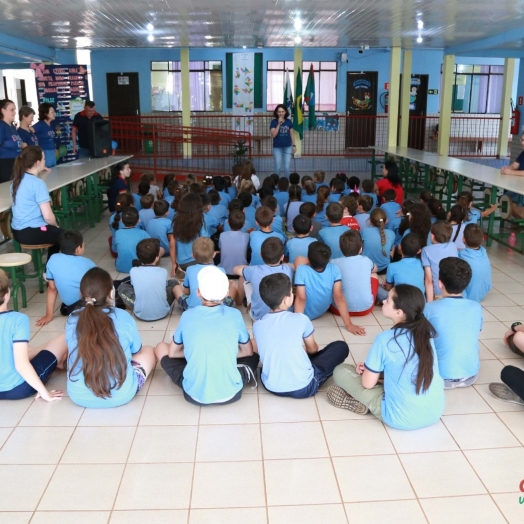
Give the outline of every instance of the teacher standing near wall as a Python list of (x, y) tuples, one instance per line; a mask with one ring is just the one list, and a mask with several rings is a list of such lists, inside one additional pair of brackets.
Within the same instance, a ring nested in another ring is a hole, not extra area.
[(14, 102), (8, 99), (0, 100), (0, 183), (10, 181), (13, 171), (15, 160), (19, 155), (22, 149), (23, 143), (14, 125), (14, 121), (16, 116), (16, 108)]
[(289, 179), (291, 158), (296, 149), (294, 134), (290, 131), (293, 129), (293, 124), (289, 117), (289, 112), (284, 105), (280, 104), (275, 108), (270, 126), (270, 130), (273, 141), (273, 153), (275, 164), (275, 168), (274, 172), (280, 176), (280, 172), (283, 165), (285, 177)]
[(54, 128), (52, 124), (56, 117), (55, 109), (51, 103), (42, 103), (39, 107), (39, 121), (33, 126), (38, 141), (38, 145), (42, 148), (45, 156), (45, 165), (48, 169), (56, 166), (56, 149), (55, 138), (56, 136)]

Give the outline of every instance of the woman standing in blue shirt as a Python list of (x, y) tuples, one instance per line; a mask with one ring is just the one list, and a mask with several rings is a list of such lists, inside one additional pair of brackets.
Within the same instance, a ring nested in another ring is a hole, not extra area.
[(39, 121), (34, 125), (34, 129), (39, 145), (43, 150), (45, 155), (45, 167), (50, 168), (56, 166), (56, 156), (55, 133), (54, 127), (50, 123), (55, 120), (56, 116), (54, 107), (49, 103), (42, 103), (39, 107)]
[(14, 102), (8, 99), (0, 100), (0, 183), (10, 181), (12, 176), (15, 161), (22, 149), (23, 143), (13, 123), (16, 115), (16, 108)]
[(278, 104), (274, 111), (272, 120), (270, 126), (271, 137), (273, 138), (273, 153), (275, 164), (275, 168), (274, 172), (279, 175), (283, 164), (285, 177), (289, 179), (291, 156), (296, 151), (295, 139), (292, 132), (293, 124), (289, 117), (289, 112), (283, 104)]
[(49, 191), (44, 181), (38, 178), (39, 174), (46, 169), (44, 155), (42, 149), (37, 146), (27, 146), (15, 161), (13, 172), (13, 181), (11, 185), (12, 213), (12, 221), (11, 226), (15, 240), (21, 243), (30, 245), (47, 244), (54, 244), (48, 251), (48, 259), (55, 253), (59, 252), (58, 240), (63, 230), (57, 226), (56, 218), (51, 207)]
[(23, 142), (26, 146), (35, 146), (39, 145), (34, 129), (32, 125), (35, 113), (34, 109), (29, 106), (22, 106), (19, 110), (19, 120), (20, 124), (18, 129), (18, 133), (21, 138)]

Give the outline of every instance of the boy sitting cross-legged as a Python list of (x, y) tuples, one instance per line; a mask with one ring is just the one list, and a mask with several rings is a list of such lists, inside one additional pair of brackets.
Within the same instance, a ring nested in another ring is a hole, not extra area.
[(365, 335), (365, 328), (353, 324), (349, 316), (345, 298), (342, 289), (340, 269), (334, 264), (330, 263), (331, 253), (330, 247), (321, 242), (313, 242), (308, 249), (308, 258), (296, 257), (295, 262), (297, 268), (295, 277), (296, 295), (294, 310), (298, 313), (303, 313), (312, 320), (319, 317), (327, 312), (333, 301), (336, 306), (347, 330), (356, 335)]
[(81, 298), (80, 291), (80, 282), (87, 271), (96, 265), (92, 260), (82, 256), (85, 249), (82, 233), (71, 230), (62, 232), (59, 242), (61, 252), (51, 256), (46, 266), (46, 277), (48, 284), (46, 307), (46, 315), (36, 321), (36, 326), (43, 326), (49, 323), (53, 318), (57, 294), (62, 301), (60, 312), (63, 316), (67, 316), (75, 310)]
[(255, 215), (256, 224), (261, 229), (258, 231), (254, 231), (250, 233), (249, 246), (251, 250), (251, 259), (250, 264), (251, 266), (264, 264), (260, 252), (261, 250), (261, 246), (266, 239), (270, 237), (278, 237), (285, 245), (286, 239), (282, 234), (272, 230), (272, 225), (274, 218), (274, 213), (269, 207), (264, 206), (257, 208)]
[(155, 353), (162, 367), (173, 382), (183, 390), (184, 398), (189, 402), (196, 405), (227, 404), (237, 401), (241, 398), (243, 386), (251, 381), (258, 365), (259, 359), (258, 353), (253, 352), (253, 347), (240, 310), (224, 306), (223, 301), (228, 292), (229, 284), (226, 275), (215, 266), (206, 266), (197, 275), (197, 295), (202, 304), (186, 311), (182, 315), (170, 345), (162, 342), (157, 345)]
[(349, 227), (340, 223), (343, 218), (344, 206), (336, 201), (328, 205), (326, 211), (326, 216), (329, 221), (329, 226), (321, 229), (319, 233), (319, 240), (329, 246), (332, 254), (332, 258), (338, 258), (342, 256), (340, 248), (339, 240), (342, 235), (349, 230)]
[(262, 363), (261, 380), (267, 390), (279, 396), (286, 396), (294, 398), (306, 398), (314, 395), (322, 384), (332, 375), (334, 368), (348, 357), (349, 351), (348, 345), (343, 341), (334, 341), (320, 351), (313, 335), (314, 328), (309, 318), (303, 314), (287, 311), (293, 305), (293, 295), (291, 282), (288, 276), (282, 273), (276, 273), (262, 278), (259, 289), (261, 298), (271, 311), (261, 319), (253, 324), (253, 331)]

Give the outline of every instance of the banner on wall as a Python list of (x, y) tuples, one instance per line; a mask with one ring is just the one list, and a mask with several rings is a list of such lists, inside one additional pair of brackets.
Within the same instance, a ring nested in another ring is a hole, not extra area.
[(55, 65), (31, 64), (31, 68), (35, 71), (35, 77), (39, 103), (51, 103), (56, 110), (56, 118), (51, 125), (55, 126), (57, 157), (57, 165), (77, 159), (77, 155), (72, 153), (73, 147), (71, 135), (73, 119), (76, 114), (83, 110), (85, 101), (89, 99), (89, 94), (87, 70), (87, 66), (81, 65)]
[(254, 53), (233, 53), (233, 96), (232, 94), (233, 129), (236, 131), (248, 132), (254, 135), (254, 122), (253, 118), (254, 106)]

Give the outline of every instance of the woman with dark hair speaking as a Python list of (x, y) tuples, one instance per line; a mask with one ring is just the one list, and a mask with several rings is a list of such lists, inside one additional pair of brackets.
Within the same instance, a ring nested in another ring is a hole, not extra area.
[(283, 165), (285, 178), (289, 178), (290, 172), (290, 166), (292, 154), (296, 151), (295, 138), (292, 132), (293, 124), (289, 117), (289, 112), (283, 104), (278, 104), (273, 113), (273, 119), (270, 125), (271, 136), (273, 139), (273, 153), (275, 164), (274, 173), (279, 174)]

